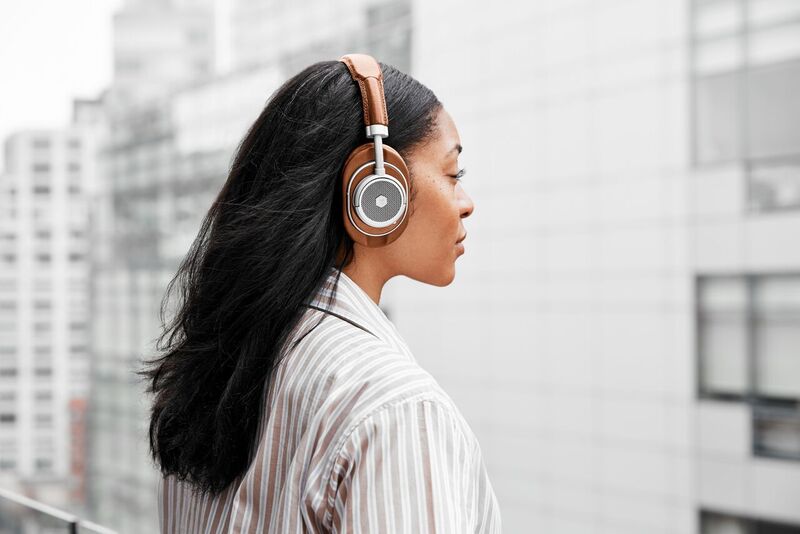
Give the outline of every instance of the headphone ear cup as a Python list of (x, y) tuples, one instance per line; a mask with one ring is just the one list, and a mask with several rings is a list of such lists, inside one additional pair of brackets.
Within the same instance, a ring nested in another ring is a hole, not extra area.
[[(384, 166), (388, 179), (363, 182), (374, 174), (374, 143), (365, 143), (353, 150), (348, 157), (342, 170), (342, 195), (343, 221), (346, 232), (355, 242), (368, 247), (377, 247), (384, 246), (396, 240), (402, 233), (407, 225), (408, 217), (408, 206), (410, 187), (408, 167), (400, 154), (388, 145), (383, 144)], [(371, 201), (397, 219), (388, 225), (380, 226), (362, 216), (370, 208), (363, 202), (374, 192), (370, 189), (377, 191), (388, 191), (389, 195), (379, 195), (376, 200), (373, 195)], [(393, 198), (387, 203), (386, 196)], [(356, 206), (361, 201), (361, 207)]]

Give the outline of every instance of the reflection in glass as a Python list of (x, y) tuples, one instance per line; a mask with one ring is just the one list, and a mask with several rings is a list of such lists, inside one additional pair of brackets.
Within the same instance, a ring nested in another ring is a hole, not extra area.
[(746, 288), (743, 278), (737, 277), (701, 279), (700, 283), (699, 322), (700, 364), (701, 390), (706, 393), (730, 395), (745, 395), (748, 387), (747, 348)]

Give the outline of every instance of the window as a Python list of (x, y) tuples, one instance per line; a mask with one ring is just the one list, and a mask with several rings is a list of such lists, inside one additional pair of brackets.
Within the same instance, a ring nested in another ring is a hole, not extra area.
[(35, 462), (36, 468), (39, 471), (50, 471), (52, 467), (52, 460), (47, 458), (37, 458)]
[(52, 414), (46, 413), (39, 413), (35, 415), (35, 426), (40, 427), (52, 427)]
[(752, 283), (754, 323), (753, 340), (755, 355), (755, 389), (760, 396), (787, 399), (800, 399), (800, 319), (800, 275), (795, 276), (775, 276), (755, 278)]
[(752, 414), (754, 448), (754, 452), (757, 456), (761, 456), (800, 461), (800, 405), (783, 405), (775, 403), (757, 403), (754, 407)]
[(191, 28), (186, 31), (186, 36), (188, 43), (195, 45), (201, 44), (205, 44), (208, 39), (208, 33), (205, 29), (201, 28)]
[(16, 467), (16, 463), (13, 459), (9, 459), (3, 458), (4, 459), (0, 459), (0, 470), (12, 470)]
[(34, 323), (34, 331), (38, 333), (49, 332), (52, 330), (52, 324), (48, 322), (44, 322), (38, 321)]
[(4, 412), (0, 414), (0, 424), (13, 424), (16, 420), (16, 414), (12, 413)]
[(749, 518), (742, 516), (737, 516), (726, 513), (706, 510), (700, 510), (700, 530), (701, 534), (800, 534), (800, 525), (794, 525)]
[(696, 163), (726, 162), (739, 159), (742, 155), (739, 110), (742, 108), (738, 72), (714, 75), (695, 80), (695, 102), (696, 110), (694, 119)]
[(755, 455), (800, 461), (800, 383), (797, 379), (800, 374), (800, 274), (772, 274), (768, 275), (704, 276), (697, 280), (697, 309), (698, 393), (699, 397), (745, 401), (750, 405), (753, 427), (752, 451)]
[(800, 101), (796, 97), (800, 92), (800, 12), (795, 2), (775, 2), (764, 0), (692, 0), (693, 29), (691, 43), (692, 148), (694, 165), (699, 167), (721, 163), (740, 163), (746, 177), (747, 209), (753, 213), (787, 209), (800, 209)]
[(749, 188), (748, 197), (750, 209), (754, 211), (773, 211), (785, 209), (800, 209), (800, 157), (787, 157), (785, 158), (774, 158), (762, 161), (753, 161), (749, 163)]
[(791, 401), (800, 400), (800, 384), (796, 379), (800, 372), (800, 274), (775, 274), (771, 275), (702, 276), (697, 280), (698, 388), (700, 395), (719, 398), (742, 398), (753, 395), (759, 398)]
[(718, 396), (742, 396), (748, 391), (747, 332), (747, 306), (746, 285), (743, 277), (715, 277), (698, 280), (698, 337), (700, 390), (702, 394)]
[(32, 170), (34, 174), (44, 174), (49, 173), (51, 168), (49, 163), (42, 162), (40, 163), (34, 163), (32, 166)]

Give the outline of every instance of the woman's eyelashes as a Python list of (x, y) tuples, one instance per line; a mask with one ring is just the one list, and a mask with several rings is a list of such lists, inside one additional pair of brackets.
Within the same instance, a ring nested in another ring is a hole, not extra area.
[(460, 181), (462, 177), (466, 174), (466, 168), (462, 168), (454, 175), (448, 175), (450, 176), (458, 181)]

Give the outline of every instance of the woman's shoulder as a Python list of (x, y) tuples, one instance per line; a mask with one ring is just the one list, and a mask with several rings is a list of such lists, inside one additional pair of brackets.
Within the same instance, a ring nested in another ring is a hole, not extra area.
[(402, 402), (421, 400), (451, 405), (452, 401), (432, 375), (420, 366), (402, 340), (377, 336), (350, 323), (326, 319), (284, 355), (285, 361), (278, 378), (278, 389), (287, 397), (308, 401), (307, 408), (317, 413), (337, 418), (340, 424), (346, 425), (365, 417), (384, 406)]

